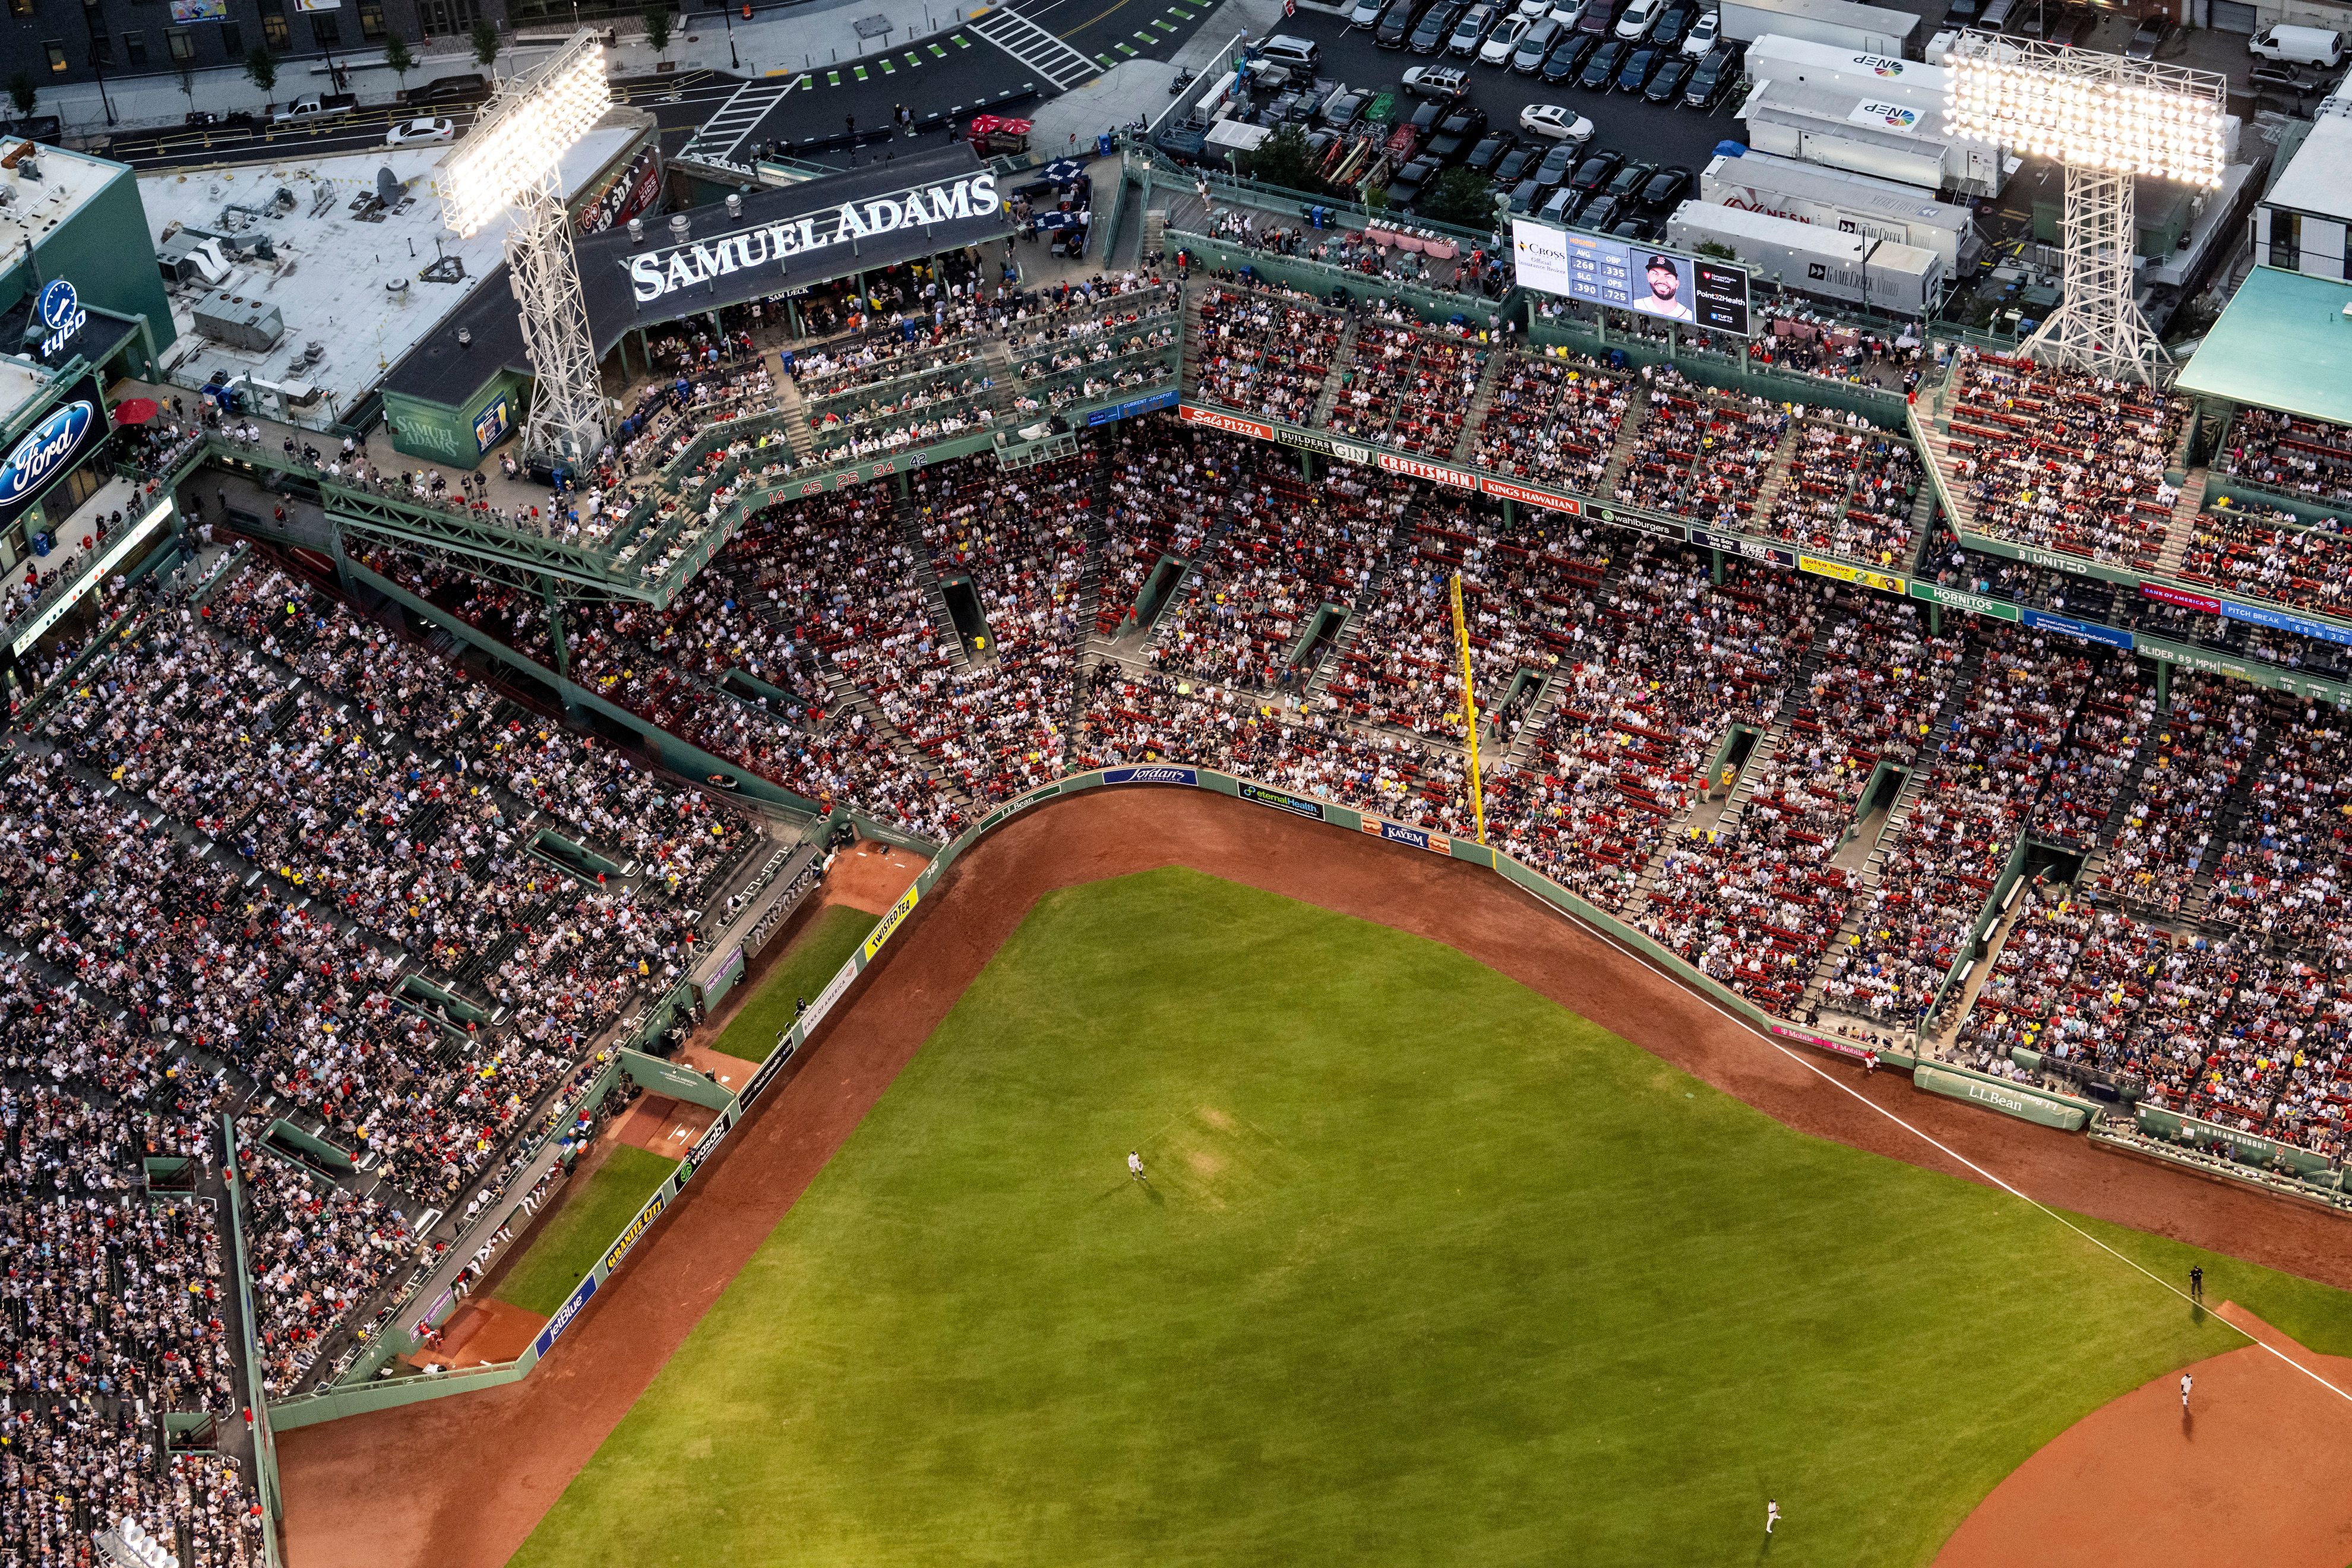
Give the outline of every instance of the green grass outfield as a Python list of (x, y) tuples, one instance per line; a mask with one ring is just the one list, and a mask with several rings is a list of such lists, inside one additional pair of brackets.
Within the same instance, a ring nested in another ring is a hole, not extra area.
[[(2037, 1211), (2000, 1193), (1793, 1132), (1444, 946), (1179, 869), (1048, 894), (728, 1290), (515, 1558), (523, 1568), (740, 1564), (1757, 1564), (1918, 1565), (2002, 1476), (2084, 1413), (2172, 1367), (2245, 1342)], [(2212, 1297), (2232, 1296), (2320, 1350), (2352, 1349), (2352, 1297), (2134, 1233), (2106, 1231), (2177, 1274), (2201, 1258)], [(1788, 1515), (1767, 1556), (1760, 1530), (1768, 1493)], [(1131, 1145), (1149, 1162), (1148, 1188), (1123, 1168)]]
[(494, 1291), (495, 1297), (542, 1316), (551, 1316), (678, 1163), (628, 1143), (615, 1143), (583, 1188), (571, 1194), (553, 1216), (538, 1227), (528, 1247)]
[(748, 1062), (762, 1062), (775, 1050), (780, 1035), (793, 1025), (797, 1001), (804, 996), (814, 1001), (878, 922), (879, 917), (837, 903), (822, 908), (796, 937), (760, 990), (727, 1025), (712, 1049)]

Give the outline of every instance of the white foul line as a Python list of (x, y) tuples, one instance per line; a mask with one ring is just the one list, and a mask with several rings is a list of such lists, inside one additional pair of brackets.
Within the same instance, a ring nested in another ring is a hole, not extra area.
[[(2192, 1306), (2201, 1306), (2177, 1287), (2009, 1183), (1875, 1102), (1772, 1037), (1705, 993), (1683, 988), (1690, 994), (1802, 1068), (2010, 1194), (2023, 1201)], [(2352, 1395), (2216, 1311), (2216, 1320), (2351, 1405)], [(1641, 954), (1620, 942), (1609, 933), (1571, 914), (1568, 918), (1646, 969), (1657, 972)]]

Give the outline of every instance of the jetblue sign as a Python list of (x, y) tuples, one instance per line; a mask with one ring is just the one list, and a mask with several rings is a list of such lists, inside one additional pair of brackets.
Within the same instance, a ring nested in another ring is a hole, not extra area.
[(70, 282), (58, 279), (47, 284), (37, 299), (37, 313), (46, 334), (40, 347), (41, 357), (47, 358), (75, 338), (88, 323), (88, 311), (79, 306), (77, 290)]
[(993, 173), (982, 173), (950, 182), (923, 186), (874, 200), (843, 203), (835, 209), (748, 228), (705, 242), (695, 242), (633, 255), (626, 263), (634, 295), (639, 304), (655, 301), (669, 293), (732, 274), (772, 267), (779, 274), (789, 260), (856, 239), (986, 216), (1001, 208)]
[(92, 447), (107, 432), (100, 409), (98, 388), (92, 380), (77, 386), (72, 399), (57, 406), (17, 443), (0, 464), (0, 524), (14, 520)]

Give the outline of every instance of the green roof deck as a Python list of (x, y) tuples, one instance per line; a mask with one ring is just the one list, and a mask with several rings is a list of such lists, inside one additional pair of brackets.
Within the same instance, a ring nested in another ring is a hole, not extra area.
[(2258, 266), (2253, 269), (2177, 379), (2176, 390), (2335, 423), (2352, 425), (2352, 318), (2344, 312), (2352, 300), (2352, 283)]

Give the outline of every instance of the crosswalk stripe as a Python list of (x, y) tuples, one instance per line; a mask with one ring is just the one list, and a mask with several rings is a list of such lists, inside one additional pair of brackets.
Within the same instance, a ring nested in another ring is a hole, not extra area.
[(1058, 89), (1066, 89), (1094, 77), (1100, 68), (1095, 61), (1059, 37), (1017, 11), (1000, 9), (982, 14), (966, 29), (1040, 74)]

